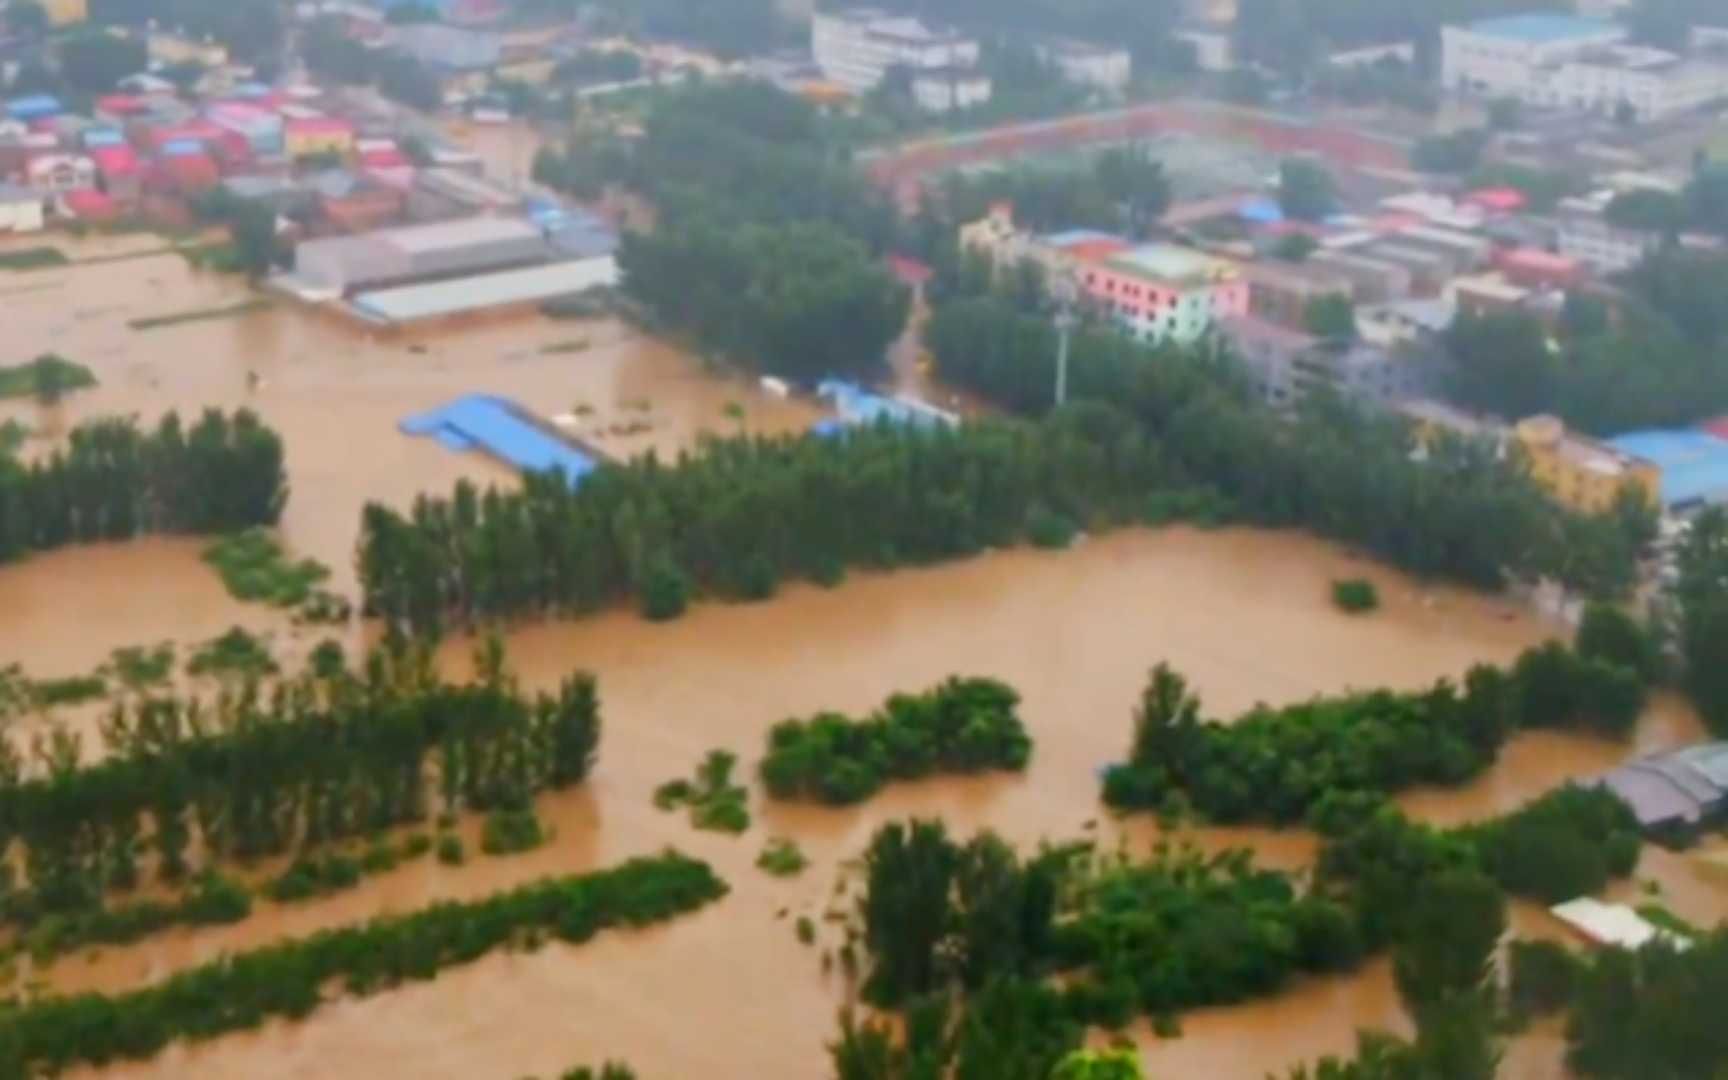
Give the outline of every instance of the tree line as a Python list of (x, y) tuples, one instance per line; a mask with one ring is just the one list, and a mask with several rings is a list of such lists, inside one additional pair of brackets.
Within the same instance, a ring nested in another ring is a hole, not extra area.
[[(1642, 710), (1647, 688), (1643, 671), (1630, 667), (1601, 630), (1580, 637), (1588, 652), (1553, 642), (1528, 650), (1507, 670), (1478, 664), (1458, 686), (1446, 678), (1417, 693), (1374, 690), (1273, 708), (1260, 706), (1229, 722), (1203, 720), (1200, 703), (1181, 676), (1162, 663), (1153, 670), (1136, 709), (1128, 761), (1106, 771), (1102, 795), (1109, 805), (1129, 809), (1157, 809), (1177, 816), (1191, 808), (1219, 822), (1265, 821), (1287, 825), (1325, 815), (1329, 801), (1362, 796), (1384, 797), (1420, 784), (1459, 785), (1494, 763), (1506, 739), (1522, 729), (1584, 730), (1618, 738), (1629, 736)], [(1636, 626), (1615, 610), (1597, 607), (1593, 625)]]
[(1034, 511), (1053, 511), (1096, 526), (1136, 519), (1158, 476), (1158, 457), (1124, 418), (1090, 408), (1037, 423), (979, 423), (951, 430), (864, 429), (832, 439), (810, 437), (738, 438), (709, 441), (701, 453), (664, 464), (651, 457), (595, 470), (574, 490), (559, 477), (529, 477), (518, 493), (459, 484), (451, 498), (419, 498), (407, 515), (374, 503), (364, 510), (358, 561), (366, 611), (421, 632), (470, 621), (551, 613), (581, 613), (633, 597), (652, 615), (675, 615), (693, 590), (740, 599), (766, 599), (785, 579), (836, 583), (848, 567), (887, 568), (943, 561), (1019, 542)]
[(276, 523), (287, 495), (281, 438), (247, 409), (228, 414), (209, 409), (187, 429), (174, 412), (167, 414), (153, 431), (143, 431), (130, 419), (103, 419), (80, 425), (71, 432), (67, 446), (31, 462), (0, 452), (0, 562), (72, 543), (127, 539), (151, 533), (214, 533)]
[[(1106, 401), (1129, 414), (1156, 451), (1164, 487), (1207, 492), (1216, 516), (1269, 527), (1302, 527), (1365, 550), (1411, 573), (1496, 589), (1509, 579), (1550, 576), (1591, 593), (1617, 594), (1631, 585), (1636, 547), (1647, 521), (1621, 515), (1581, 516), (1554, 505), (1528, 476), (1481, 444), (1444, 437), (1425, 440), (1419, 455), (1412, 427), (1400, 417), (1373, 413), (1321, 395), (1308, 396), (1287, 423), (1254, 397), (1234, 359), (1215, 343), (1143, 345), (1127, 340), (1108, 326), (1092, 323), (1075, 331), (1070, 351), (1068, 400)], [(1040, 414), (1050, 407), (1055, 378), (1056, 332), (1040, 312), (1023, 310), (995, 283), (977, 281), (961, 262), (939, 261), (933, 293), (941, 298), (925, 332), (942, 379), (1023, 413)]]
[(426, 646), (376, 651), (360, 671), (307, 672), (263, 690), (252, 679), (210, 701), (159, 693), (117, 701), (101, 726), (108, 756), (92, 764), (82, 763), (80, 741), (58, 730), (34, 741), (28, 757), (11, 741), (0, 741), (0, 850), (22, 870), (5, 884), (3, 913), (24, 931), (51, 917), (92, 939), (111, 939), (168, 919), (147, 900), (105, 907), (106, 896), (135, 889), (144, 879), (140, 864), (152, 859), (159, 879), (177, 883), (191, 874), (193, 850), (212, 868), (229, 861), (316, 850), (319, 846), (425, 819), (433, 811), (524, 811), (539, 791), (580, 783), (593, 765), (601, 727), (593, 677), (573, 674), (555, 694), (526, 695), (503, 671), (502, 653), (492, 644), (481, 651), (479, 682), (461, 687), (434, 678)]
[(1707, 726), (1719, 736), (1728, 737), (1728, 514), (1720, 508), (1709, 508), (1696, 516), (1676, 558), (1679, 575), (1672, 593), (1674, 640), (1681, 668), (1680, 683), (1700, 712)]
[(1019, 771), (1030, 758), (1033, 743), (1018, 715), (1019, 693), (995, 679), (953, 677), (923, 693), (892, 695), (881, 708), (859, 721), (833, 712), (779, 722), (768, 734), (768, 752), (760, 766), (760, 775), (772, 797), (784, 799), (808, 799), (840, 805), (863, 801), (890, 780), (920, 778), (936, 773), (970, 773), (993, 769)]
[(152, 1057), (177, 1038), (205, 1040), (233, 1031), (256, 1028), (275, 1017), (302, 1019), (324, 1004), (330, 986), (363, 997), (409, 982), (434, 978), (443, 969), (468, 963), (501, 948), (536, 947), (550, 937), (581, 945), (602, 930), (618, 926), (644, 926), (695, 910), (722, 897), (728, 889), (707, 864), (671, 851), (584, 875), (546, 879), (474, 902), (442, 902), (406, 915), (382, 916), (370, 921), (224, 957), (178, 973), (151, 987), (120, 994), (89, 993), (35, 998), (0, 1015), (0, 1076), (19, 1078), (55, 1073), (75, 1064), (103, 1065)]

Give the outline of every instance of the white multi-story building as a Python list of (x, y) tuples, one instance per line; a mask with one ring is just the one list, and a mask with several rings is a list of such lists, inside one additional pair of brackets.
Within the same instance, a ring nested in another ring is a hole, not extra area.
[(989, 77), (976, 68), (940, 68), (920, 70), (913, 75), (911, 85), (912, 99), (923, 110), (929, 112), (945, 112), (973, 107), (988, 102), (992, 95), (992, 83)]
[(816, 12), (812, 19), (812, 51), (816, 63), (826, 78), (857, 93), (874, 89), (891, 67), (905, 67), (916, 77), (919, 72), (976, 68), (980, 54), (979, 42), (952, 29), (931, 27), (915, 17), (893, 15), (874, 9), (856, 8), (830, 12)]
[(1074, 41), (1061, 41), (1042, 46), (1039, 51), (1042, 58), (1053, 67), (1069, 82), (1113, 92), (1120, 92), (1126, 89), (1132, 77), (1132, 57), (1128, 48)]
[(1445, 26), (1442, 31), (1442, 82), (1445, 89), (1491, 96), (1509, 96), (1525, 100), (1541, 89), (1542, 74), (1598, 48), (1625, 41), (1627, 29), (1609, 21), (1546, 13), (1509, 16), (1478, 21), (1464, 26)]
[(1659, 119), (1728, 97), (1728, 65), (1713, 60), (1688, 58), (1669, 51), (1626, 43), (1627, 29), (1607, 21), (1560, 14), (1526, 14), (1443, 28), (1442, 80), (1447, 89), (1481, 96), (1514, 98), (1531, 105), (1611, 113), (1627, 107), (1639, 119)]

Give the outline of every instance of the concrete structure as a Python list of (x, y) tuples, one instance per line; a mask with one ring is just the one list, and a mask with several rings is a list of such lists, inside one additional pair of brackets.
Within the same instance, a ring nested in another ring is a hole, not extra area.
[(346, 154), (352, 151), (356, 136), (355, 128), (349, 121), (330, 116), (308, 116), (285, 120), (282, 135), (284, 153), (293, 158), (324, 154)]
[(925, 112), (944, 113), (973, 107), (986, 103), (991, 99), (993, 88), (991, 79), (977, 68), (952, 67), (948, 68), (918, 70), (911, 78), (911, 90), (913, 101)]
[(1384, 408), (1420, 395), (1429, 387), (1428, 368), (1416, 353), (1407, 354), (1357, 341), (1347, 342), (1329, 341), (1249, 316), (1223, 318), (1219, 324), (1222, 335), (1230, 342), (1251, 382), (1269, 405), (1280, 408), (1292, 406), (1304, 396), (1322, 388), (1363, 404)]
[(1171, 244), (1149, 244), (1096, 260), (1083, 261), (1074, 268), (1075, 281), (1086, 300), (1112, 316), (1132, 338), (1142, 341), (1191, 341), (1207, 332), (1218, 319), (1248, 314), (1248, 286), (1233, 263)]
[(1662, 430), (1625, 433), (1608, 440), (1608, 444), (1620, 452), (1652, 462), (1660, 472), (1660, 502), (1670, 512), (1683, 512), (1707, 505), (1728, 501), (1728, 441), (1704, 430)]
[(43, 199), (41, 194), (29, 188), (0, 182), (0, 234), (37, 232), (44, 227)]
[(1359, 304), (1382, 303), (1409, 297), (1413, 288), (1409, 270), (1394, 263), (1344, 250), (1323, 250), (1312, 255), (1304, 264), (1349, 280), (1352, 300)]
[(1372, 66), (1384, 63), (1414, 64), (1416, 56), (1416, 44), (1412, 41), (1406, 40), (1359, 47), (1331, 53), (1327, 58), (1327, 65), (1338, 68), (1352, 68)]
[(953, 29), (932, 27), (914, 17), (893, 15), (875, 9), (857, 8), (815, 13), (811, 23), (811, 45), (815, 62), (827, 78), (858, 94), (876, 88), (890, 68), (901, 67), (914, 74), (953, 68), (976, 68), (980, 54), (980, 42)]
[(1260, 260), (1242, 265), (1241, 273), (1249, 288), (1249, 313), (1256, 318), (1299, 330), (1304, 326), (1308, 307), (1314, 301), (1330, 295), (1352, 295), (1354, 288), (1351, 279), (1343, 275), (1304, 263), (1294, 264), (1270, 260)]
[(520, 219), (478, 218), (461, 221), (419, 226), (304, 242), (296, 250), (295, 279), (309, 289), (340, 294), (356, 290), (533, 265), (548, 261), (552, 251), (538, 229)]
[(161, 31), (151, 31), (146, 38), (147, 55), (151, 64), (168, 66), (191, 63), (207, 68), (221, 67), (228, 62), (228, 49), (221, 44), (213, 41), (200, 41)]
[(1456, 315), (1455, 307), (1442, 300), (1406, 300), (1360, 307), (1356, 311), (1358, 332), (1364, 342), (1389, 348), (1417, 346), (1427, 348), (1436, 346), (1439, 338), (1450, 326)]
[(1581, 897), (1552, 907), (1549, 912), (1592, 944), (1634, 950), (1655, 941), (1662, 940), (1680, 949), (1690, 948), (1690, 939), (1659, 928), (1628, 905), (1604, 903), (1589, 897)]
[(88, 0), (42, 0), (42, 5), (48, 17), (50, 24), (57, 28), (84, 22), (88, 19)]
[(1178, 28), (1173, 35), (1193, 48), (1195, 62), (1199, 70), (1214, 73), (1229, 71), (1234, 67), (1233, 37), (1231, 28), (1227, 25), (1202, 24)]
[(533, 304), (549, 299), (617, 285), (620, 271), (610, 255), (583, 260), (569, 261), (431, 283), (359, 293), (350, 302), (351, 309), (367, 321), (386, 326), (399, 326), (415, 322)]
[(1606, 774), (1599, 781), (1629, 804), (1642, 827), (1649, 829), (1698, 826), (1722, 819), (1728, 812), (1728, 742), (1713, 742), (1637, 759)]
[(1567, 432), (1562, 420), (1542, 414), (1521, 420), (1514, 429), (1514, 440), (1524, 457), (1533, 479), (1561, 504), (1586, 513), (1598, 513), (1611, 508), (1624, 490), (1640, 492), (1655, 507), (1661, 498), (1661, 469), (1653, 462), (1601, 442)]
[(1622, 25), (1604, 20), (1557, 14), (1529, 14), (1484, 20), (1464, 26), (1447, 26), (1442, 31), (1442, 83), (1445, 88), (1463, 93), (1511, 97), (1532, 105), (1612, 113), (1627, 107), (1640, 119), (1658, 119), (1699, 107), (1728, 96), (1728, 65), (1704, 58), (1690, 58), (1660, 49), (1626, 44), (1628, 33)]
[(1132, 76), (1132, 54), (1124, 47), (1076, 41), (1061, 41), (1040, 46), (1039, 51), (1042, 58), (1070, 82), (1111, 92), (1122, 92), (1127, 88)]
[(1630, 269), (1661, 246), (1663, 238), (1659, 233), (1618, 227), (1607, 222), (1598, 211), (1562, 206), (1556, 214), (1555, 245), (1560, 254), (1578, 261), (1601, 273), (1615, 273)]
[(24, 164), (24, 182), (40, 194), (48, 196), (76, 190), (91, 189), (96, 186), (96, 167), (91, 158), (85, 155), (53, 152), (33, 156)]

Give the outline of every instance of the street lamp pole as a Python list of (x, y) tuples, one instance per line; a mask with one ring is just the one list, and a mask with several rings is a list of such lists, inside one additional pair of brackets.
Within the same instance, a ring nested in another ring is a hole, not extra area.
[(1054, 396), (1054, 405), (1059, 408), (1066, 403), (1071, 330), (1075, 321), (1073, 312), (1075, 287), (1073, 281), (1063, 278), (1052, 291), (1058, 305), (1054, 321), (1057, 332), (1057, 351)]

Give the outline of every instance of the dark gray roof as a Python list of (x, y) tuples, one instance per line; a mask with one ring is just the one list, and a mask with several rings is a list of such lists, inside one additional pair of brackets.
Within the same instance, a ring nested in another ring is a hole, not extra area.
[(1642, 825), (1650, 826), (1676, 822), (1695, 823), (1728, 807), (1728, 742), (1712, 742), (1638, 759), (1606, 774), (1601, 782), (1629, 804)]

